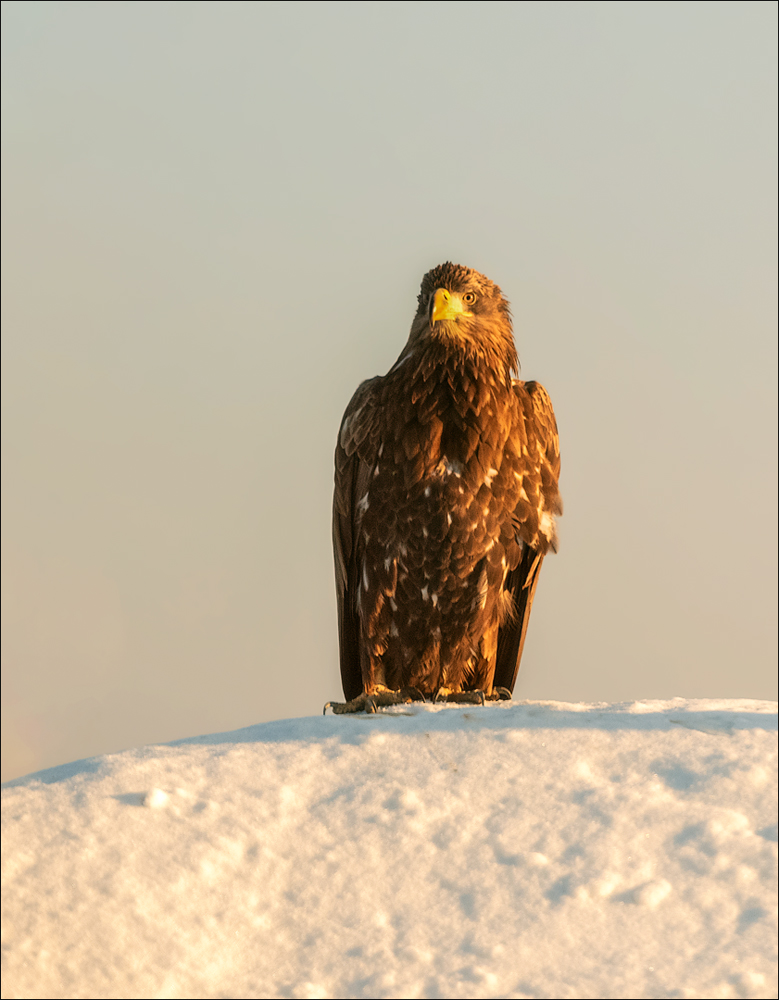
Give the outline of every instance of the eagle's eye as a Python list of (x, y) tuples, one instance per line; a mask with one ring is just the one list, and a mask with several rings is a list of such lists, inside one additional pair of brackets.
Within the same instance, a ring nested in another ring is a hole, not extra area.
[(471, 292), (466, 292), (462, 297), (462, 302), (470, 304), (476, 301), (476, 297), (475, 293)]

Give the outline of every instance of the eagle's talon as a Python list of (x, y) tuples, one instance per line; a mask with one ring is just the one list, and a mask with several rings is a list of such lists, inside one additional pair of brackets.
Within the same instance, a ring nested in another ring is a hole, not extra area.
[(324, 707), (323, 715), (329, 707), (334, 714), (357, 714), (363, 712), (367, 714), (376, 714), (380, 708), (408, 703), (412, 701), (424, 701), (424, 695), (415, 688), (407, 688), (399, 690), (393, 690), (384, 687), (380, 687), (370, 693), (364, 692), (348, 702), (327, 702)]
[(444, 688), (440, 688), (436, 693), (434, 697), (434, 703), (440, 703), (444, 702), (451, 703), (478, 704), (485, 705), (485, 696), (484, 691), (480, 689), (469, 691), (454, 691)]
[(508, 700), (508, 701), (512, 700), (512, 693), (507, 688), (498, 686), (493, 688), (493, 692), (489, 699), (490, 700)]

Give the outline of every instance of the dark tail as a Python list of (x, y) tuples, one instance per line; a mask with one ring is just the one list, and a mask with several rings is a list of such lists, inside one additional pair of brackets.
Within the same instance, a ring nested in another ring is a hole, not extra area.
[(514, 598), (515, 613), (500, 628), (499, 632), (495, 674), (493, 682), (494, 687), (503, 687), (513, 692), (523, 651), (532, 605), (544, 555), (526, 546), (522, 558), (517, 568), (509, 572), (505, 585)]

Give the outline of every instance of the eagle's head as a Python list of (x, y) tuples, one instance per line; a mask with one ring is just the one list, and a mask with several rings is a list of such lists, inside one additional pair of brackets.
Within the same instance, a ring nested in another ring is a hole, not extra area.
[(418, 309), (412, 326), (409, 344), (425, 341), (439, 344), (456, 353), (462, 352), (493, 365), (504, 366), (507, 372), (515, 372), (518, 366), (516, 351), (513, 338), (509, 304), (498, 286), (485, 276), (476, 271), (460, 265), (447, 262), (430, 270), (423, 278), (418, 299)]

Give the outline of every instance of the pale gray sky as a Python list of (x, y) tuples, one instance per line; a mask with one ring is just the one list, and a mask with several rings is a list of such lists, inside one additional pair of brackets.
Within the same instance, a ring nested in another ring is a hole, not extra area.
[(775, 698), (775, 4), (770, 2), (386, 3), (133, 3), (3, 3), (4, 283), (4, 778), (95, 753), (320, 711), (323, 701), (340, 696), (330, 533), (332, 454), (340, 416), (359, 380), (387, 370), (405, 342), (421, 274), (446, 258), (475, 267), (500, 284), (512, 303), (523, 374), (546, 384), (558, 414), (563, 454), (561, 552), (545, 562), (516, 697), (588, 701), (681, 696)]

